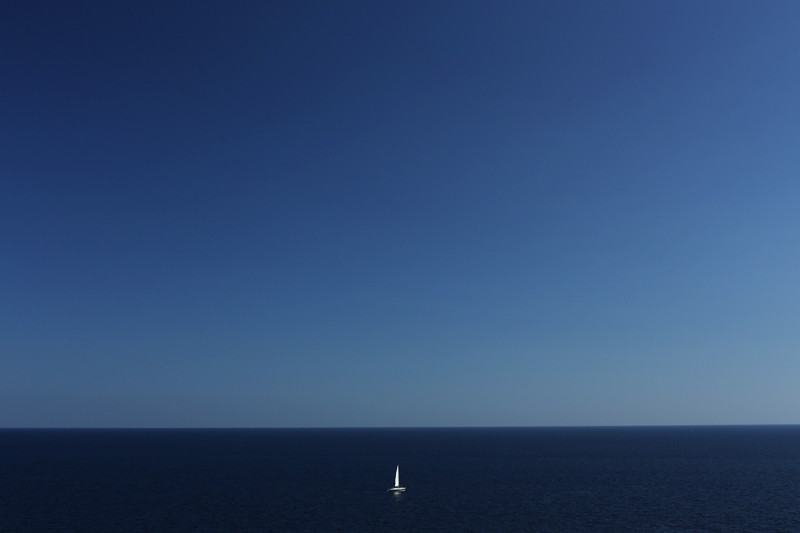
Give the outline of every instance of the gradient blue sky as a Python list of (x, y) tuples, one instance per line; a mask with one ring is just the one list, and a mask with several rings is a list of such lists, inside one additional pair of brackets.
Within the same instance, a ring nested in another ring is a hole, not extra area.
[(6, 0), (0, 11), (0, 427), (370, 426), (569, 425), (800, 423), (800, 3), (787, 1), (429, 2), (45, 2)]

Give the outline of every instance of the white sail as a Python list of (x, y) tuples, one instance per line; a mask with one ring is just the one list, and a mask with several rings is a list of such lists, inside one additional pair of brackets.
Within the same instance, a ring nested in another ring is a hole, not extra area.
[(405, 487), (401, 487), (399, 483), (399, 464), (396, 469), (394, 487), (393, 487), (387, 490), (396, 494), (406, 491)]

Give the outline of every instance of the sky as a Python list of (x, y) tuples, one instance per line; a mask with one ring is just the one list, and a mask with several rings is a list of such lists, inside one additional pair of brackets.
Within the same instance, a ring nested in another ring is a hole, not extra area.
[(800, 423), (800, 31), (800, 4), (789, 1), (439, 1), (49, 2), (6, 0), (0, 11), (0, 427), (257, 427), (534, 426)]

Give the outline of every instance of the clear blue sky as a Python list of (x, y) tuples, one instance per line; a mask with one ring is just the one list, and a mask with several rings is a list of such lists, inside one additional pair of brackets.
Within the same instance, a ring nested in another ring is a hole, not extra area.
[(47, 2), (6, 0), (0, 11), (0, 427), (446, 426), (800, 423), (800, 3), (787, 1), (431, 2)]

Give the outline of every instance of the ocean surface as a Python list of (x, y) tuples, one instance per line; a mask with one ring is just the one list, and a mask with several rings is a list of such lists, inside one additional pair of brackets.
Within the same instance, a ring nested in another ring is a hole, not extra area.
[[(673, 532), (800, 532), (800, 426), (732, 427), (400, 429), (83, 430), (0, 430), (0, 532), (267, 532)], [(397, 464), (406, 493), (389, 494)]]

